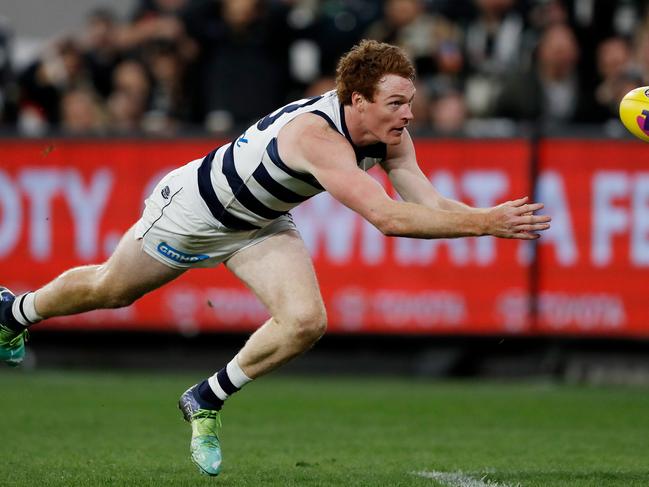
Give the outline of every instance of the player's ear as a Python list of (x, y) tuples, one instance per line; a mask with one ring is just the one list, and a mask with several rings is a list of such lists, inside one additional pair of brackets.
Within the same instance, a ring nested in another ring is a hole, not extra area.
[(353, 92), (351, 96), (352, 106), (357, 109), (361, 111), (364, 109), (365, 101), (366, 103), (365, 97), (361, 94), (357, 92)]

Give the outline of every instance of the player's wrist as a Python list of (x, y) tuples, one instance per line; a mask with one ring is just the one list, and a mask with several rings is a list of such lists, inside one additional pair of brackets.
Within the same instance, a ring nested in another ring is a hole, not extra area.
[(476, 208), (473, 214), (475, 218), (476, 236), (481, 236), (492, 235), (492, 218), (491, 209)]

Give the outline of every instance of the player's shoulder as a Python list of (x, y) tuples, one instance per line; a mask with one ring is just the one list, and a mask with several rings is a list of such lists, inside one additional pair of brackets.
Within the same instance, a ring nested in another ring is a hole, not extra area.
[(314, 165), (319, 165), (333, 159), (354, 161), (354, 150), (345, 137), (331, 127), (325, 120), (311, 113), (305, 113), (298, 116), (281, 130), (278, 136), (278, 140), (281, 152), (287, 161), (291, 161), (294, 167), (298, 170), (311, 171)]
[(336, 144), (348, 144), (346, 138), (339, 132), (323, 117), (311, 112), (307, 112), (298, 115), (289, 123), (284, 126), (279, 133), (280, 137), (301, 144), (311, 144), (315, 142), (326, 142)]

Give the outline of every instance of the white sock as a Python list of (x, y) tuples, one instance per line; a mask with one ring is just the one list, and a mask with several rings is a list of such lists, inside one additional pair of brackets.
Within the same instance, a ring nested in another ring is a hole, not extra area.
[(226, 369), (229, 377), (233, 385), (239, 389), (249, 382), (253, 380), (246, 375), (240, 366), (238, 362), (238, 354), (227, 364)]
[(43, 319), (36, 311), (34, 303), (35, 299), (35, 292), (27, 292), (16, 297), (12, 305), (12, 313), (16, 320), (23, 326), (28, 327), (42, 320)]
[(238, 362), (237, 356), (235, 356), (225, 367), (208, 379), (210, 387), (216, 396), (223, 401), (224, 401), (231, 395), (239, 390), (244, 385), (252, 380), (242, 370)]

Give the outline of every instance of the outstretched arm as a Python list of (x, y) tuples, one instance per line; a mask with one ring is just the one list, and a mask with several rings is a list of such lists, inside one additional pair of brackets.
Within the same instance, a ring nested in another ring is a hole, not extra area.
[[(467, 212), (484, 212), (485, 209), (472, 207), (462, 202), (442, 196), (424, 175), (416, 161), (416, 156), (412, 140), (406, 129), (403, 134), (401, 144), (388, 147), (388, 158), (381, 165), (388, 175), (392, 184), (400, 195), (405, 201), (414, 202), (428, 207), (452, 211)], [(499, 206), (509, 206), (518, 207), (528, 203), (528, 196), (512, 201), (506, 202)], [(524, 212), (522, 216), (529, 216), (544, 206), (536, 204), (525, 207), (530, 211)], [(550, 223), (550, 218), (546, 217), (545, 223)], [(524, 228), (530, 228), (529, 224)]]
[(450, 238), (470, 236), (492, 235), (498, 237), (532, 240), (540, 236), (537, 232), (549, 228), (550, 217), (533, 215), (534, 212), (542, 208), (542, 204), (527, 204), (525, 199), (510, 202), (488, 209), (446, 209), (434, 202), (435, 197), (428, 193), (419, 201), (396, 201), (390, 198), (380, 184), (357, 166), (353, 150), (345, 138), (314, 116), (308, 120), (304, 120), (299, 124), (290, 124), (283, 128), (279, 138), (279, 150), (283, 160), (294, 169), (311, 173), (333, 197), (362, 216), (386, 235), (422, 238)]
[(417, 203), (430, 208), (436, 208), (453, 211), (480, 211), (480, 209), (474, 208), (462, 202), (447, 198), (441, 195), (425, 176), (417, 163), (413, 142), (408, 132), (404, 130), (401, 144), (394, 146), (389, 146), (387, 158), (381, 165), (389, 177), (391, 183), (402, 198), (406, 201)]

